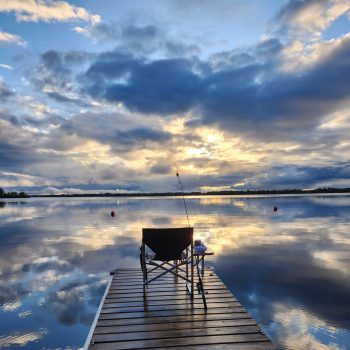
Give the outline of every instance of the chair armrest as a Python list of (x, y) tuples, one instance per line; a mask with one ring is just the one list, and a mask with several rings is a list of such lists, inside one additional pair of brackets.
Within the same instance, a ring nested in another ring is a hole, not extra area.
[(194, 254), (192, 255), (197, 256), (205, 256), (214, 255), (214, 251), (210, 249), (207, 249), (206, 251), (199, 253), (194, 252)]

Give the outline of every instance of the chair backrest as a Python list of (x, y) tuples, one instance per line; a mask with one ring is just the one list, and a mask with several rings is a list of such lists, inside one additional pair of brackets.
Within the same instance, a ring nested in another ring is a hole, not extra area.
[(155, 260), (167, 261), (174, 260), (181, 260), (181, 253), (189, 246), (193, 243), (193, 227), (186, 227), (184, 228), (142, 228), (142, 242), (150, 248), (156, 255)]

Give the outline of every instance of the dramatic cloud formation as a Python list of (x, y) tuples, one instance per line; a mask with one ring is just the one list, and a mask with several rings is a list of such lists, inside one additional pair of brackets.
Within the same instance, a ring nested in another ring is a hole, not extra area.
[[(0, 10), (7, 15), (2, 29), (16, 33), (13, 43), (24, 37), (36, 51), (35, 55), (22, 45), (7, 45), (12, 50), (0, 57), (3, 78), (0, 83), (1, 186), (40, 192), (45, 188), (87, 190), (173, 191), (177, 189), (174, 174), (177, 166), (186, 178), (186, 190), (198, 190), (335, 186), (350, 186), (348, 154), (350, 147), (347, 137), (350, 127), (350, 85), (347, 78), (350, 71), (350, 6), (347, 1), (288, 1), (280, 8), (254, 1), (233, 3), (224, 1), (221, 6), (213, 8), (211, 2), (205, 2), (200, 10), (191, 1), (184, 9), (174, 0), (164, 2), (151, 14), (142, 2), (137, 5), (121, 1), (118, 8), (129, 16), (111, 15), (106, 1), (87, 9), (62, 1), (53, 3), (48, 1), (0, 2)], [(254, 34), (244, 31), (258, 10), (260, 14)], [(196, 14), (208, 15), (194, 28)], [(228, 13), (235, 11), (236, 22), (228, 21)], [(78, 21), (85, 22), (73, 26), (63, 23), (49, 23)], [(170, 13), (182, 14), (183, 22), (179, 22)], [(212, 25), (222, 18), (222, 25)], [(246, 42), (239, 41), (237, 36), (246, 38)], [(44, 28), (39, 37), (38, 26)], [(232, 33), (232, 42), (228, 40), (228, 33)], [(22, 31), (24, 24), (31, 30)]]
[[(269, 40), (260, 44), (256, 51), (260, 50), (265, 55), (251, 56), (246, 52), (226, 53), (226, 64), (199, 61), (195, 59), (165, 59), (149, 61), (145, 59), (113, 52), (103, 53), (85, 73), (84, 88), (91, 96), (99, 96), (111, 102), (121, 102), (131, 110), (146, 114), (153, 113), (165, 116), (172, 114), (185, 113), (195, 109), (205, 124), (218, 124), (227, 129), (238, 130), (250, 135), (279, 139), (293, 138), (303, 129), (313, 130), (321, 123), (321, 119), (345, 103), (350, 96), (350, 87), (346, 76), (350, 66), (346, 58), (350, 53), (350, 36), (342, 39), (342, 44), (333, 49), (323, 60), (308, 70), (297, 75), (289, 73), (278, 72), (272, 65), (278, 62), (277, 58), (282, 46), (277, 42)], [(248, 59), (240, 65), (236, 63), (244, 53)], [(273, 125), (275, 133), (267, 136)]]

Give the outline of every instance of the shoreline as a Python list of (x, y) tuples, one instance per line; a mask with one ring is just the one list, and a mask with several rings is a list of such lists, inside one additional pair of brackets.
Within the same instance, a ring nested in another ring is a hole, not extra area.
[(79, 193), (63, 194), (65, 193), (57, 194), (30, 194), (14, 196), (4, 196), (0, 197), (0, 200), (13, 199), (40, 198), (95, 198), (99, 197), (106, 198), (123, 198), (168, 197), (212, 197), (219, 196), (226, 197), (248, 197), (252, 196), (257, 197), (290, 196), (326, 195), (343, 195), (350, 194), (350, 188), (334, 189), (336, 188), (326, 188), (322, 189), (299, 190), (297, 189), (288, 190), (257, 190), (235, 191), (221, 191), (201, 192), (197, 191), (187, 192), (159, 192), (161, 193), (152, 192), (112, 193), (107, 192), (103, 193)]
[(120, 193), (116, 194), (112, 193), (93, 193), (71, 194), (37, 194), (27, 195), (31, 198), (63, 198), (67, 197), (78, 198), (108, 197), (106, 198), (114, 197), (118, 198), (129, 197), (193, 197), (198, 197), (229, 196), (235, 196), (239, 197), (254, 196), (279, 196), (283, 195), (290, 196), (324, 195), (339, 195), (350, 194), (350, 189), (346, 188), (347, 189), (333, 189), (301, 190), (286, 190), (276, 191), (272, 190), (242, 191), (224, 191), (202, 192), (175, 192), (153, 193)]

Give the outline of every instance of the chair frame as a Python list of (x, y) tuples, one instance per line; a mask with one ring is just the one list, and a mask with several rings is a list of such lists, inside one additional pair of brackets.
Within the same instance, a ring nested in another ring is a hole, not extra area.
[[(176, 284), (179, 278), (185, 280), (187, 291), (193, 299), (194, 294), (194, 270), (193, 255), (194, 251), (193, 238), (193, 227), (187, 227), (185, 228), (175, 228), (169, 229), (165, 228), (143, 229), (142, 232), (141, 261), (141, 265), (143, 276), (143, 294), (146, 298), (146, 290), (149, 284), (169, 273), (174, 276), (174, 281)], [(186, 253), (184, 258), (180, 260), (176, 259), (164, 260), (151, 259), (147, 256), (146, 249), (147, 245), (144, 241), (145, 230), (150, 230), (159, 231), (160, 234), (166, 234), (166, 232), (171, 230), (174, 235), (177, 231), (182, 233), (187, 231), (191, 236), (191, 242), (184, 250)], [(157, 270), (161, 270), (158, 274), (150, 279), (148, 279), (148, 274)], [(150, 269), (146, 268), (150, 265)]]

